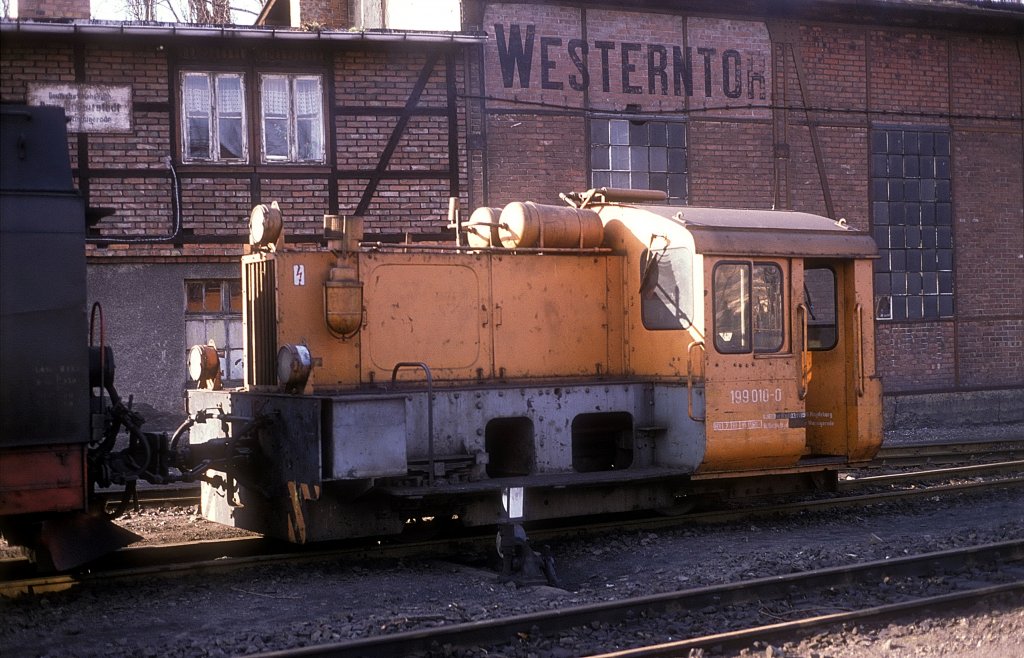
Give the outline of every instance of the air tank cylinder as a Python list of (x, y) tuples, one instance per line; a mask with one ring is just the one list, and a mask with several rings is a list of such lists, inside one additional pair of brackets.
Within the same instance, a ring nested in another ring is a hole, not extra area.
[(537, 204), (533, 202), (513, 202), (504, 207), (500, 215), (497, 232), (500, 245), (507, 248), (529, 248), (533, 247), (556, 248), (595, 248), (601, 245), (603, 238), (603, 224), (598, 214), (591, 210), (560, 206)]
[(494, 207), (480, 207), (474, 210), (465, 226), (468, 246), (475, 248), (482, 248), (500, 245), (498, 237), (498, 226), (502, 209)]

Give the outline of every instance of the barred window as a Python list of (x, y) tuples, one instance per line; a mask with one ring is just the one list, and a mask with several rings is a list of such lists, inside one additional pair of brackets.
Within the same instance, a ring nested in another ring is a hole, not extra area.
[(240, 279), (207, 279), (203, 280), (185, 280), (186, 349), (198, 344), (208, 344), (212, 339), (220, 357), (222, 380), (244, 381), (244, 337), (242, 321), (242, 288)]
[(871, 174), (872, 226), (881, 257), (876, 261), (874, 278), (876, 317), (881, 320), (931, 320), (954, 317), (953, 243), (951, 181), (950, 136), (947, 131), (913, 127), (876, 129), (871, 132)]
[(238, 73), (187, 72), (182, 75), (182, 161), (187, 162), (239, 162), (248, 160), (243, 76)]
[(648, 120), (606, 119), (596, 118), (590, 120), (591, 183), (593, 187), (611, 187), (633, 189), (649, 189), (665, 191), (671, 204), (686, 204), (688, 191), (686, 130), (684, 123)]
[(265, 162), (325, 162), (322, 85), (320, 76), (265, 74), (261, 76), (261, 91), (263, 158)]

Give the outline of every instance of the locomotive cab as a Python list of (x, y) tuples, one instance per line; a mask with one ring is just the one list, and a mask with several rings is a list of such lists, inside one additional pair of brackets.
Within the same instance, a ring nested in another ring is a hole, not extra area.
[[(695, 477), (741, 472), (762, 473), (767, 469), (815, 467), (871, 458), (881, 442), (880, 380), (874, 373), (874, 343), (870, 312), (871, 260), (877, 253), (872, 238), (826, 218), (799, 212), (699, 208), (635, 207), (612, 204), (599, 208), (610, 238), (618, 248), (633, 254), (640, 267), (636, 282), (640, 297), (632, 339), (635, 364), (650, 376), (686, 376), (688, 418), (703, 425), (706, 447)], [(670, 347), (655, 335), (661, 332), (678, 335)], [(686, 363), (684, 368), (666, 358), (667, 353)]]

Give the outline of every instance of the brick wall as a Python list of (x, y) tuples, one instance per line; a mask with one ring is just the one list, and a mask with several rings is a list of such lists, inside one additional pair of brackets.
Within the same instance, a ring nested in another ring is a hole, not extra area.
[(954, 327), (952, 323), (919, 323), (913, 324), (879, 323), (876, 327), (876, 368), (883, 378), (884, 390), (888, 393), (949, 389), (957, 386)]
[(558, 193), (587, 189), (585, 126), (582, 117), (555, 115), (524, 114), (503, 114), (491, 117), (488, 126), (487, 171), (490, 183), (488, 205), (502, 206), (512, 201), (530, 201), (562, 205)]
[(995, 317), (1020, 314), (1024, 309), (1021, 293), (1024, 282), (1024, 202), (1021, 195), (1024, 182), (1020, 161), (1014, 162), (1006, 153), (1021, 153), (1021, 138), (999, 133), (972, 132), (958, 132), (953, 147), (955, 167), (955, 241), (957, 307), (960, 316), (968, 318)]
[(351, 27), (351, 21), (349, 15), (349, 0), (301, 0), (300, 7), (300, 21), (303, 26), (317, 26), (325, 28), (344, 29)]
[(769, 208), (772, 202), (771, 181), (772, 166), (771, 127), (764, 123), (738, 123), (703, 121), (693, 121), (689, 127), (690, 204), (700, 206), (747, 207)]
[(990, 124), (988, 117), (997, 118), (1020, 112), (1021, 80), (1018, 67), (1009, 64), (1020, 59), (1017, 49), (1011, 40), (979, 37), (960, 37), (952, 40), (950, 59), (951, 95), (951, 112), (959, 117), (961, 121), (969, 125)]
[(1024, 320), (1017, 318), (1004, 318), (992, 320), (965, 321), (958, 324), (958, 355), (960, 367), (960, 383), (965, 386), (983, 388), (1003, 386), (1024, 386)]
[[(465, 108), (457, 107), (454, 159), (450, 153), (449, 76), (456, 96), (462, 96), (466, 78), (462, 53), (439, 54), (427, 70), (427, 48), (323, 51), (306, 47), (249, 50), (212, 41), (183, 44), (134, 41), (69, 43), (5, 37), (1, 46), (4, 65), (0, 83), (0, 99), (6, 103), (25, 102), (30, 84), (117, 85), (131, 87), (131, 132), (72, 134), (69, 141), (79, 185), (91, 205), (115, 208), (117, 214), (99, 225), (101, 237), (137, 239), (137, 243), (89, 247), (94, 258), (236, 255), (247, 232), (247, 218), (253, 205), (278, 199), (289, 222), (288, 230), (310, 237), (320, 235), (324, 213), (352, 213), (358, 208), (374, 172), (384, 166), (364, 214), (366, 232), (440, 232), (446, 228), (451, 164), (454, 160), (462, 203), (468, 207), (468, 169), (465, 156)], [(260, 165), (257, 153), (260, 132), (259, 104), (249, 104), (247, 115), (250, 164), (182, 163), (179, 155), (181, 126), (177, 89), (180, 71), (225, 70), (243, 71), (251, 100), (255, 99), (259, 72), (294, 71), (324, 74), (326, 92), (334, 85), (335, 97), (325, 99), (326, 121), (332, 122), (338, 140), (326, 145), (332, 156), (325, 165)], [(180, 184), (182, 235), (170, 242), (144, 244), (142, 238), (169, 236), (175, 225), (174, 181), (168, 163), (175, 162)], [(381, 160), (414, 90), (424, 76), (426, 81), (396, 140), (389, 161)], [(78, 161), (79, 146), (87, 159)]]
[(935, 122), (934, 113), (942, 117), (949, 108), (949, 40), (944, 36), (927, 32), (884, 30), (873, 30), (868, 35), (868, 56), (870, 64), (870, 110), (895, 113), (893, 117), (903, 121), (916, 116), (920, 122)]
[(38, 19), (42, 18), (51, 19), (65, 18), (70, 19), (90, 19), (90, 0), (16, 0), (18, 8), (18, 16), (22, 19)]
[[(484, 47), (486, 181), (491, 206), (527, 196), (548, 199), (587, 180), (586, 111), (624, 116), (636, 111), (687, 120), (690, 204), (770, 208), (777, 196), (783, 207), (827, 215), (829, 197), (833, 214), (860, 230), (871, 230), (870, 139), (873, 128), (916, 124), (949, 129), (952, 143), (956, 300), (955, 318), (938, 322), (878, 322), (878, 365), (887, 393), (1020, 386), (1024, 381), (1021, 346), (1024, 311), (1024, 203), (1021, 66), (1018, 44), (1009, 37), (912, 28), (882, 28), (857, 25), (701, 16), (678, 10), (497, 2), (482, 3), (481, 20), (493, 39)], [(672, 95), (672, 76), (663, 95), (657, 66), (648, 88), (648, 46), (668, 43), (693, 48), (692, 94)], [(724, 97), (728, 60), (721, 57), (726, 48), (740, 53), (741, 68), (766, 57), (765, 99), (748, 97), (748, 87), (760, 92), (759, 80), (744, 79), (740, 98)], [(570, 39), (588, 43), (590, 87), (580, 92), (567, 83), (582, 70), (567, 47)], [(526, 47), (529, 26), (534, 39), (532, 57), (509, 58), (511, 45)], [(610, 59), (608, 91), (601, 80), (603, 55)], [(621, 62), (623, 44), (629, 44), (628, 65)], [(522, 73), (527, 62), (531, 83), (525, 84)], [(518, 25), (516, 40), (508, 32)], [(545, 69), (549, 86), (541, 84)], [(637, 88), (623, 93), (627, 83)]]
[[(815, 102), (816, 107), (824, 109), (840, 109), (845, 113), (851, 110), (865, 110), (867, 96), (866, 45), (863, 33), (858, 30), (851, 30), (838, 26), (819, 25), (801, 25), (798, 45), (807, 76), (807, 93)], [(838, 79), (843, 84), (835, 84)]]

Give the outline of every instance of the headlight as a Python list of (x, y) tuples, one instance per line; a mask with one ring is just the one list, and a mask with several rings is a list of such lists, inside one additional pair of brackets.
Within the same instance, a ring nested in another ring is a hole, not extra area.
[(258, 205), (252, 210), (249, 221), (249, 243), (256, 247), (265, 247), (276, 243), (281, 234), (283, 226), (283, 221), (278, 202), (274, 201), (270, 205), (264, 204)]
[(286, 392), (293, 393), (302, 392), (310, 375), (312, 364), (310, 352), (306, 346), (295, 344), (286, 344), (280, 348), (277, 359), (278, 377), (278, 383)]
[(188, 372), (190, 377), (201, 388), (219, 389), (221, 384), (220, 375), (220, 365), (219, 358), (215, 345), (193, 345), (189, 351), (187, 361)]

